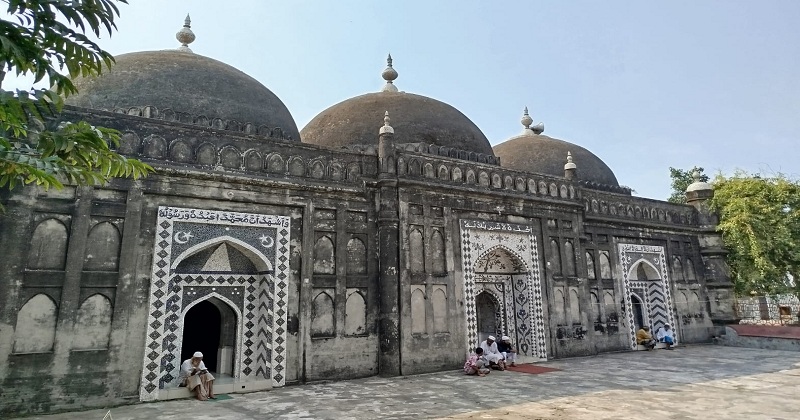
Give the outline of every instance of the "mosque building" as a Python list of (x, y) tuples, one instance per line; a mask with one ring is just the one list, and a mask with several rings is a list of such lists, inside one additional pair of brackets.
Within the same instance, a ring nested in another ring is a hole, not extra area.
[(179, 49), (122, 54), (111, 70), (96, 78), (75, 80), (80, 93), (69, 98), (61, 118), (117, 129), (123, 137), (117, 151), (150, 164), (157, 172), (140, 180), (116, 179), (103, 186), (68, 186), (61, 190), (26, 187), (0, 193), (6, 212), (0, 224), (0, 416), (184, 397), (189, 393), (177, 385), (180, 362), (200, 350), (217, 378), (216, 392), (248, 392), (319, 380), (404, 375), (460, 368), (469, 350), (490, 335), (510, 335), (524, 363), (638, 348), (633, 334), (640, 326), (674, 325), (679, 343), (706, 342), (734, 317), (731, 284), (715, 216), (706, 207), (713, 189), (698, 180), (687, 191), (688, 205), (632, 196), (600, 158), (580, 145), (543, 135), (544, 127), (523, 111), (521, 134), (494, 146), (469, 118), (445, 102), (399, 90), (391, 56), (382, 75), (386, 85), (379, 91), (356, 96), (323, 110), (300, 131), (285, 104), (263, 84), (227, 64), (193, 53), (188, 46), (194, 39), (187, 16)]

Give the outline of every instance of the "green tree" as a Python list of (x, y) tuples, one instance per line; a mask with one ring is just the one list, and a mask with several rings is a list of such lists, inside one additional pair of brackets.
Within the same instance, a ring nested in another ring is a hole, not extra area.
[(700, 173), (700, 181), (705, 182), (709, 182), (709, 177), (703, 173), (705, 168), (695, 166), (691, 170), (685, 171), (681, 169), (677, 169), (672, 167), (669, 168), (670, 173), (672, 192), (671, 196), (666, 200), (673, 203), (686, 203), (685, 192), (688, 186), (694, 182), (693, 174), (696, 171)]
[[(109, 37), (116, 28), (114, 19), (120, 15), (116, 3), (127, 3), (127, 0), (3, 0), (8, 5), (6, 19), (0, 19), (0, 129), (0, 188), (11, 189), (19, 185), (33, 184), (45, 187), (63, 188), (64, 183), (83, 185), (101, 184), (114, 177), (141, 177), (153, 171), (151, 167), (137, 160), (125, 158), (111, 149), (119, 143), (120, 135), (116, 130), (93, 126), (86, 122), (62, 122), (57, 118), (63, 107), (63, 98), (78, 92), (70, 78), (96, 76), (113, 64), (113, 58), (86, 35), (93, 34), (97, 37), (107, 32)], [(33, 76), (35, 82), (48, 81), (52, 88), (8, 91), (2, 89), (2, 82), (8, 73)]]
[[(800, 293), (800, 181), (791, 179), (781, 174), (769, 177), (738, 171), (728, 178), (718, 174), (713, 183), (715, 193), (710, 205), (720, 216), (718, 230), (722, 232), (725, 245), (729, 252), (728, 261), (737, 292), (741, 295), (753, 292), (759, 294)], [(794, 278), (794, 285), (789, 279)]]

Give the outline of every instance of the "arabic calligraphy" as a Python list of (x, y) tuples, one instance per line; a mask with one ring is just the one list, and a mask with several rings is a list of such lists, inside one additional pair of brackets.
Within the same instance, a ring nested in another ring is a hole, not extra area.
[(210, 222), (215, 222), (235, 224), (245, 224), (274, 227), (289, 228), (289, 218), (284, 216), (252, 214), (234, 212), (168, 207), (159, 207), (159, 216), (171, 220)]
[(492, 231), (498, 230), (503, 231), (523, 233), (531, 233), (533, 229), (529, 226), (505, 223), (469, 220), (462, 220), (462, 227)]

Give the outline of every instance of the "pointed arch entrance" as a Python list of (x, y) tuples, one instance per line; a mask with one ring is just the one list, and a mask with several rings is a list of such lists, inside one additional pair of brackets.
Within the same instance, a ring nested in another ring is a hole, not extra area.
[(649, 326), (654, 333), (667, 324), (675, 326), (675, 319), (670, 290), (669, 273), (665, 260), (663, 247), (626, 244), (619, 244), (623, 275), (625, 309), (629, 327), (629, 336), (631, 349), (636, 349), (635, 332), (643, 326)]
[(520, 355), (536, 359), (547, 359), (547, 350), (536, 238), (530, 226), (500, 223), (461, 220), (462, 269), (464, 284), (466, 324), (466, 350), (472, 349), (489, 335), (508, 335), (516, 345)]
[(197, 351), (203, 352), (206, 365), (211, 371), (232, 376), (237, 389), (256, 390), (285, 385), (288, 292), (289, 217), (167, 207), (159, 207), (151, 282), (147, 338), (140, 394), (141, 401), (157, 400), (161, 390), (178, 386), (181, 362)]

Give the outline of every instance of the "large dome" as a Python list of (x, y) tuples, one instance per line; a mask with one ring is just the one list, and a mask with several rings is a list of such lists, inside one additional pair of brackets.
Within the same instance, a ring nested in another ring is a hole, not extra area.
[(475, 124), (461, 112), (446, 103), (424, 96), (397, 91), (392, 82), (397, 75), (391, 67), (391, 62), (383, 74), (388, 83), (381, 92), (364, 94), (341, 102), (323, 111), (310, 121), (301, 131), (302, 142), (331, 147), (342, 147), (360, 145), (375, 145), (378, 141), (378, 134), (385, 112), (389, 112), (397, 143), (423, 143), (449, 147), (493, 156), (492, 148), (487, 138)]
[(218, 118), (274, 128), (279, 127), (286, 134), (299, 141), (299, 132), (292, 116), (282, 101), (272, 92), (256, 80), (233, 67), (216, 60), (186, 51), (166, 50), (129, 53), (115, 57), (116, 65), (96, 78), (79, 78), (74, 81), (79, 93), (68, 98), (66, 104), (89, 108), (110, 110), (119, 108), (153, 106), (159, 109), (169, 108), (174, 111), (206, 116), (210, 119)]
[(523, 119), (523, 123), (526, 127), (522, 134), (514, 137), (494, 147), (494, 154), (500, 158), (501, 166), (516, 170), (562, 177), (565, 175), (564, 166), (567, 161), (567, 154), (570, 152), (577, 167), (577, 179), (616, 187), (620, 186), (613, 172), (601, 159), (585, 148), (568, 142), (540, 134), (543, 128), (529, 127), (531, 121), (526, 109)]

